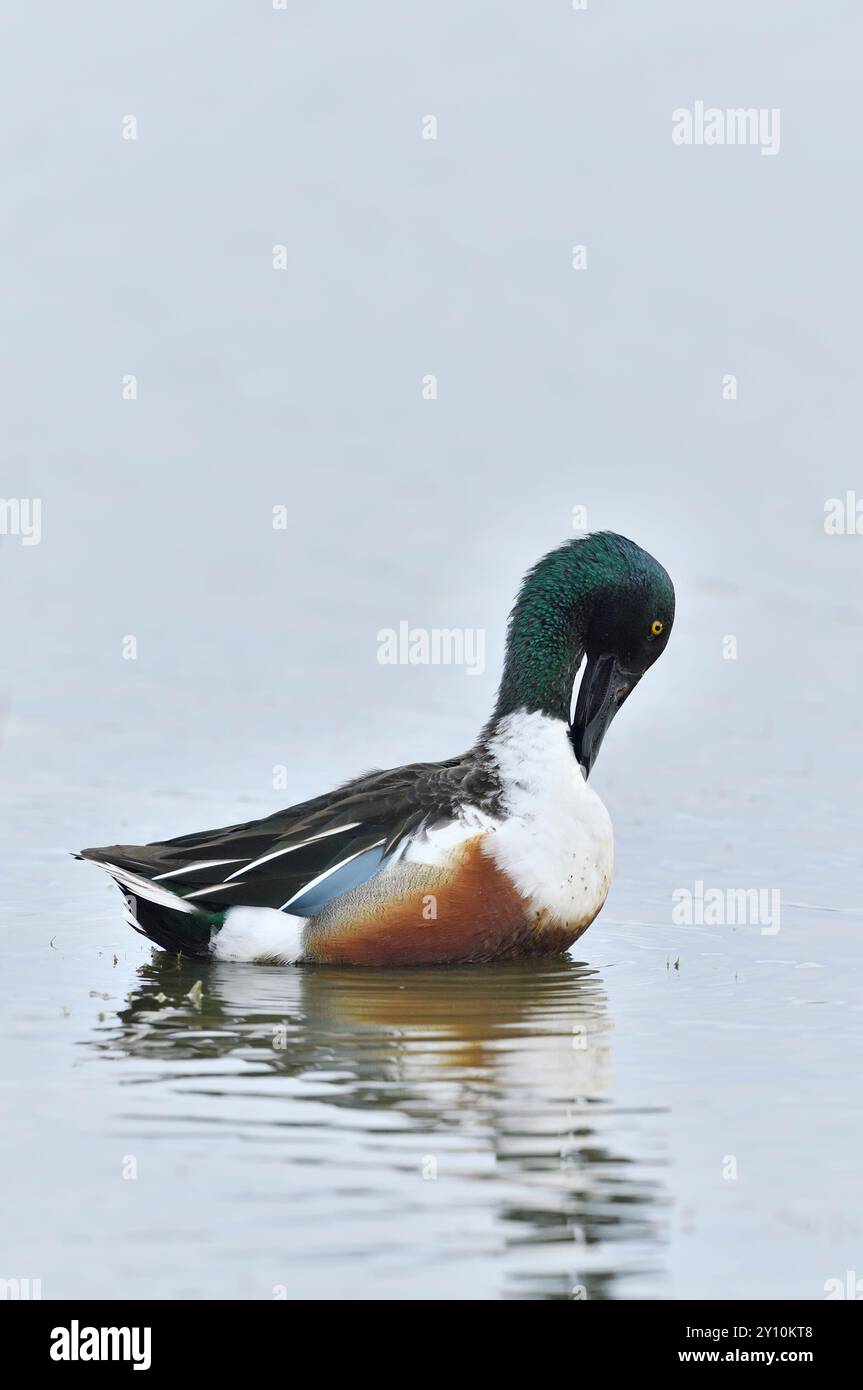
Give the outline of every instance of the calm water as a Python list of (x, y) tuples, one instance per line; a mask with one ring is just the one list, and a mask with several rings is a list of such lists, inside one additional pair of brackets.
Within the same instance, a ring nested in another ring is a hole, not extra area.
[[(824, 500), (863, 488), (859, 466), (860, 280), (859, 18), (850, 7), (726, 6), (464, 4), (248, 7), (91, 2), (85, 28), (75, 8), (18, 7), (7, 37), (6, 238), (3, 497), (42, 499), (41, 543), (0, 536), (0, 945), (0, 1278), (41, 1278), (44, 1296), (515, 1298), (823, 1297), (825, 1281), (863, 1273), (863, 873), (863, 537), (824, 534)], [(676, 581), (679, 613), (668, 650), (613, 725), (593, 777), (616, 826), (616, 879), (604, 912), (567, 961), (430, 975), (186, 966), (158, 958), (123, 923), (117, 890), (67, 852), (84, 845), (155, 839), (266, 814), (371, 767), (450, 756), (469, 745), (494, 700), (508, 606), (524, 569), (568, 534), (584, 506), (589, 527), (621, 530), (655, 553)], [(693, 101), (782, 106), (782, 151), (673, 147), (670, 112)], [(376, 634), (401, 623), (485, 631), (487, 670), (380, 666)], [(780, 928), (674, 923), (674, 893), (704, 886), (781, 894)], [(438, 142), (420, 139), (423, 114), (438, 114)], [(588, 270), (572, 271), (572, 245), (588, 246)], [(121, 139), (123, 114), (137, 114), (138, 140)], [(427, 373), (439, 376), (438, 400), (421, 397)], [(726, 373), (738, 376), (738, 400), (721, 396)], [(286, 271), (272, 270), (272, 247), (287, 246)]]
[[(719, 842), (735, 834), (733, 813), (689, 810), (683, 789), (663, 845), (647, 823), (618, 827), (619, 880), (604, 914), (579, 944), (578, 959), (448, 971), (377, 972), (188, 964), (148, 949), (121, 921), (118, 899), (95, 870), (48, 850), (19, 863), (17, 908), (7, 913), (2, 1158), (5, 1262), (14, 1277), (40, 1277), (46, 1295), (145, 1297), (601, 1298), (822, 1296), (824, 1282), (858, 1267), (861, 1242), (859, 1065), (863, 1035), (858, 912), (786, 904), (780, 932), (670, 924), (668, 840), (681, 884), (707, 836), (721, 882), (734, 881)], [(786, 885), (817, 880), (817, 871), (788, 865)], [(21, 792), (19, 824), (34, 807), (32, 792)], [(207, 808), (196, 804), (183, 815), (199, 824)]]

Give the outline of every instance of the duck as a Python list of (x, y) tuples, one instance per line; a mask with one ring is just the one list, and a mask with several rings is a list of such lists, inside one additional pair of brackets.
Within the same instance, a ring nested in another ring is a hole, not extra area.
[(611, 722), (640, 680), (665, 650), (674, 621), (675, 589), (664, 567), (639, 545), (615, 532), (601, 531), (570, 538), (535, 563), (520, 586), (508, 623), (503, 672), (492, 713), (471, 748), (461, 756), (364, 774), (322, 795), (256, 820), (147, 844), (82, 849), (76, 857), (99, 864), (123, 891), (128, 923), (155, 946), (188, 958), (287, 966), (446, 966), (563, 955), (587, 929), (605, 903), (613, 871), (613, 832), (608, 810), (588, 780)]

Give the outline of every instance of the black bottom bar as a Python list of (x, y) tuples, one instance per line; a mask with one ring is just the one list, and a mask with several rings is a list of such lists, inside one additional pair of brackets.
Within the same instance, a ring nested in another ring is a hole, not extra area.
[[(416, 1340), (425, 1374), (437, 1351), (443, 1364), (452, 1367), (455, 1348), (448, 1337), (441, 1338), (440, 1309), (447, 1306), (455, 1322), (468, 1315), (475, 1325), (487, 1316), (478, 1303), (435, 1305), (431, 1323), (427, 1310), (413, 1322), (410, 1299), (400, 1303), (397, 1325), (374, 1309), (359, 1314), (364, 1325), (352, 1329), (354, 1302), (340, 1306), (303, 1304), (301, 1316), (281, 1302), (5, 1302), (0, 1305), (0, 1325), (20, 1367), (63, 1376), (99, 1374), (100, 1369), (141, 1374), (188, 1371), (199, 1377), (212, 1372), (225, 1374), (226, 1364), (254, 1356), (250, 1371), (271, 1374), (281, 1365), (287, 1367), (301, 1340), (324, 1353), (326, 1376), (332, 1376), (333, 1338), (322, 1345), (316, 1333), (321, 1318), (349, 1323), (346, 1339), (336, 1338), (356, 1372), (358, 1351), (365, 1360), (374, 1336), (378, 1364), (392, 1327), (400, 1341), (408, 1330)], [(579, 1340), (556, 1344), (556, 1358), (567, 1345), (576, 1370), (588, 1360), (610, 1372), (700, 1366), (805, 1366), (823, 1372), (846, 1366), (856, 1350), (860, 1329), (859, 1305), (829, 1302), (574, 1302), (549, 1314), (553, 1328)], [(501, 1350), (511, 1345), (519, 1316), (508, 1302)], [(493, 1358), (494, 1343), (483, 1337), (484, 1360)], [(535, 1310), (524, 1314), (529, 1332), (537, 1327)], [(352, 1331), (360, 1332), (364, 1341), (356, 1343)]]

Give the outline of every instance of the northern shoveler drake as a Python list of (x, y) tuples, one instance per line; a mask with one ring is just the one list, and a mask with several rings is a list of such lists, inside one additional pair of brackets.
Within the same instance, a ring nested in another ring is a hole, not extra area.
[[(674, 618), (674, 589), (666, 570), (642, 548), (618, 534), (603, 532), (568, 541), (542, 558), (525, 577), (510, 618), (504, 671), (493, 713), (472, 748), (459, 758), (370, 773), (333, 791), (260, 820), (144, 845), (84, 849), (81, 857), (101, 863), (125, 893), (130, 923), (161, 948), (195, 957), (273, 964), (428, 965), (478, 962), (562, 953), (586, 930), (605, 902), (612, 871), (612, 828), (607, 810), (587, 781), (606, 731), (618, 709), (666, 646)], [(586, 665), (571, 718), (575, 677), (585, 657)]]

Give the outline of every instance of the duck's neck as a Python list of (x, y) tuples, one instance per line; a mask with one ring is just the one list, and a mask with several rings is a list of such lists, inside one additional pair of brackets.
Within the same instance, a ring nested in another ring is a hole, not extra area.
[(506, 716), (520, 710), (538, 712), (569, 723), (573, 684), (584, 654), (584, 643), (591, 611), (596, 575), (590, 563), (589, 542), (569, 542), (543, 558), (525, 577), (510, 618), (503, 675), (489, 729)]

